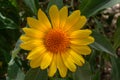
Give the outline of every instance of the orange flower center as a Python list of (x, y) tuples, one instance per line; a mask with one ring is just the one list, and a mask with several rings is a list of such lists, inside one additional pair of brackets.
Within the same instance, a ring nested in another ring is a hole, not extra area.
[(53, 52), (53, 53), (64, 52), (69, 46), (69, 39), (66, 34), (66, 33), (61, 30), (57, 29), (53, 29), (49, 31), (45, 37), (45, 42), (44, 43), (48, 51)]

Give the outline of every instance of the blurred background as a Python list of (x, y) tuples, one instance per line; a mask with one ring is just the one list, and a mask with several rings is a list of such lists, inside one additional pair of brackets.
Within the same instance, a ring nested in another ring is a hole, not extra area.
[[(120, 80), (120, 0), (69, 0), (0, 0), (0, 80)], [(19, 39), (20, 35), (23, 35), (22, 28), (28, 26), (26, 22), (26, 18), (29, 17), (35, 17), (36, 19), (38, 9), (41, 8), (48, 16), (48, 11), (50, 6), (54, 4), (55, 4), (60, 8), (65, 5), (68, 6), (69, 12), (69, 14), (73, 11), (77, 9), (81, 10), (81, 14), (86, 16), (88, 20), (84, 28), (88, 28), (92, 30), (93, 30), (93, 32), (92, 36), (95, 37), (96, 42), (90, 45), (92, 49), (92, 54), (88, 56), (84, 56), (87, 60), (86, 64), (82, 67), (78, 68), (77, 72), (73, 73), (75, 74), (70, 73), (67, 77), (63, 79), (58, 76), (53, 78), (49, 78), (46, 73), (46, 69), (45, 71), (41, 71), (40, 69), (30, 69), (29, 62), (26, 58), (27, 54), (28, 51), (25, 51), (19, 48), (19, 44), (22, 42)], [(34, 77), (35, 74), (38, 77)]]

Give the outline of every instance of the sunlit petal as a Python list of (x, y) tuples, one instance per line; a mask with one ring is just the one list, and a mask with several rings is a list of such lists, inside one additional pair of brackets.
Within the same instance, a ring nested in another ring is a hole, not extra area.
[(61, 77), (65, 77), (67, 73), (67, 68), (63, 62), (62, 57), (61, 59), (61, 54), (59, 52), (56, 57), (57, 57), (57, 67), (61, 76)]
[(75, 72), (76, 68), (76, 67), (72, 58), (71, 55), (70, 56), (68, 52), (64, 53), (61, 54), (63, 61), (65, 65), (70, 71)]
[(66, 22), (68, 15), (68, 10), (66, 6), (61, 9), (60, 10), (59, 15), (60, 13), (60, 28), (63, 28)]
[(38, 11), (38, 19), (46, 28), (44, 29), (50, 29), (51, 27), (50, 21), (49, 20), (44, 12), (40, 9)]
[(89, 55), (91, 53), (91, 49), (87, 46), (81, 45), (83, 46), (75, 45), (71, 45), (70, 47), (76, 52), (81, 55)]
[(50, 67), (48, 71), (48, 75), (51, 77), (56, 73), (57, 69), (57, 64), (56, 59), (57, 61), (56, 57), (57, 59), (56, 54), (54, 54), (53, 57), (52, 61), (50, 65)]
[(44, 69), (48, 67), (51, 63), (53, 57), (53, 53), (49, 52), (45, 52), (44, 55), (43, 57), (42, 55), (42, 60), (40, 65), (41, 69)]
[(94, 42), (94, 38), (92, 37), (87, 37), (89, 38), (77, 39), (71, 39), (70, 43), (71, 41), (71, 44), (80, 45), (88, 45)]
[(49, 11), (50, 18), (52, 23), (52, 27), (55, 28), (59, 28), (60, 19), (59, 16), (59, 12), (57, 6), (55, 6), (55, 5), (51, 7)]

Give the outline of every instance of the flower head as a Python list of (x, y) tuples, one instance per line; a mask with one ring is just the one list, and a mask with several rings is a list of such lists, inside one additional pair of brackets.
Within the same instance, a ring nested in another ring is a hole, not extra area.
[(87, 29), (81, 29), (84, 25), (86, 22), (86, 17), (80, 15), (80, 11), (78, 10), (74, 11), (73, 13), (68, 16), (68, 10), (66, 6), (59, 10), (58, 10), (57, 6), (53, 5), (54, 6), (51, 6), (49, 11), (50, 21), (49, 20), (45, 14), (41, 9), (39, 9), (38, 14), (38, 19), (36, 19), (29, 17), (27, 18), (27, 22), (30, 27), (28, 28), (23, 28), (23, 31), (26, 33), (20, 37), (23, 42), (20, 46), (22, 48), (26, 50), (30, 50), (30, 52), (28, 56), (27, 57), (30, 61), (30, 65), (32, 68), (41, 67), (39, 68), (44, 69), (48, 68), (48, 75), (53, 77), (57, 70), (57, 68), (59, 72), (61, 76), (61, 77), (65, 77), (67, 73), (68, 69), (73, 72), (77, 71), (76, 70), (76, 65), (81, 66), (86, 62), (82, 56), (83, 55), (87, 55), (91, 53), (91, 50), (88, 45), (94, 42), (94, 38), (90, 36), (91, 32), (91, 30)]

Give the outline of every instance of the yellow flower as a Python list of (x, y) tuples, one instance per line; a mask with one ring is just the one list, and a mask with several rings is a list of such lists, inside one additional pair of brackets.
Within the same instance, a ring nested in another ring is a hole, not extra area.
[(68, 16), (68, 10), (66, 6), (65, 5), (62, 9), (58, 10), (57, 6), (53, 5), (54, 6), (51, 6), (49, 11), (50, 21), (49, 20), (45, 14), (41, 9), (39, 9), (38, 14), (38, 19), (36, 19), (29, 17), (27, 18), (27, 22), (30, 27), (31, 28), (23, 28), (23, 31), (26, 33), (20, 37), (23, 42), (20, 46), (22, 48), (26, 50), (30, 50), (30, 52), (28, 56), (27, 57), (30, 61), (30, 65), (32, 68), (41, 67), (39, 68), (44, 69), (48, 68), (48, 74), (51, 78), (56, 72), (58, 68), (59, 74), (60, 72), (61, 77), (65, 77), (67, 73), (68, 69), (73, 72), (77, 71), (76, 70), (76, 65), (81, 66), (86, 62), (82, 56), (83, 55), (87, 55), (91, 53), (91, 50), (88, 45), (94, 42), (94, 38), (90, 36), (91, 32), (91, 30), (87, 29), (84, 30), (80, 28), (82, 28), (86, 22), (86, 17), (80, 15), (80, 11), (78, 10), (74, 11), (71, 15)]

